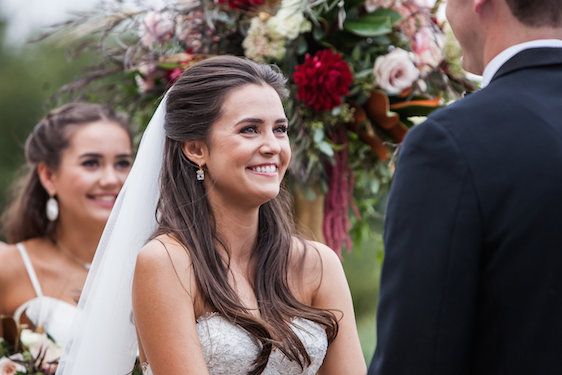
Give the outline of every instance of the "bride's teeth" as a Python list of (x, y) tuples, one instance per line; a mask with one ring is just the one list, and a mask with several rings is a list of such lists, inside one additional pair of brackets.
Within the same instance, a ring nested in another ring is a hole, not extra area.
[(276, 172), (277, 171), (277, 167), (274, 165), (270, 165), (272, 166), (258, 166), (252, 169), (259, 173), (264, 173), (271, 174)]

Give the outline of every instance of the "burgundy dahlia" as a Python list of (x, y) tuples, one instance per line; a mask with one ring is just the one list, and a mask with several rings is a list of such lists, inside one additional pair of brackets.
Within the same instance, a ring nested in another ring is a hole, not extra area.
[(328, 49), (317, 52), (313, 57), (307, 54), (303, 64), (296, 66), (293, 78), (297, 86), (297, 98), (316, 111), (325, 111), (330, 110), (342, 103), (342, 97), (346, 95), (353, 80), (352, 74), (350, 68), (346, 62), (342, 59), (341, 55)]
[(265, 0), (218, 0), (219, 5), (220, 4), (228, 4), (229, 7), (233, 9), (246, 10), (259, 6), (264, 4)]

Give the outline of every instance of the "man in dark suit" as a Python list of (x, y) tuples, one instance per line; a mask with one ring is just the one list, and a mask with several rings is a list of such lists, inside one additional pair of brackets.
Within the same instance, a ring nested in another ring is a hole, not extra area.
[(427, 121), (411, 130), (402, 145), (388, 204), (385, 231), (386, 253), (383, 268), (377, 326), (378, 344), (369, 375), (561, 375), (562, 368), (562, 0), (447, 0), (447, 17), (463, 51), (463, 64), (466, 70), (483, 76), (483, 89), (431, 115)]

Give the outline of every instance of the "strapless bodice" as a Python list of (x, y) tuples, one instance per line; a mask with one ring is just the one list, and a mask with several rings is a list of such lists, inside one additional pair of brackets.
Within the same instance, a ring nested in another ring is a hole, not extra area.
[[(205, 360), (210, 374), (215, 375), (246, 375), (253, 366), (253, 362), (259, 353), (259, 347), (246, 330), (217, 314), (211, 314), (198, 319), (196, 328)], [(323, 362), (328, 346), (326, 332), (320, 324), (303, 318), (294, 318), (292, 325), (292, 329), (302, 342), (311, 359), (311, 365), (302, 370), (297, 363), (289, 360), (280, 350), (274, 349), (271, 353), (268, 364), (262, 375), (315, 375)], [(152, 375), (150, 368), (146, 363), (143, 370), (144, 375)]]
[(28, 319), (36, 326), (42, 326), (45, 330), (59, 346), (64, 347), (70, 338), (70, 327), (77, 310), (76, 306), (58, 299), (46, 296), (39, 296), (28, 301), (18, 308), (14, 314), (14, 319), (19, 322), (21, 314), (25, 314)]

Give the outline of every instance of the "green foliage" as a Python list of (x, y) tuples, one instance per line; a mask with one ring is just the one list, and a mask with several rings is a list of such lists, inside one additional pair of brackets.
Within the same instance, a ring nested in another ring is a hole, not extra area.
[(376, 343), (375, 321), (376, 307), (378, 299), (380, 274), (383, 257), (383, 245), (381, 232), (377, 228), (381, 226), (381, 221), (378, 224), (371, 227), (369, 233), (362, 238), (361, 241), (354, 241), (355, 247), (353, 252), (344, 253), (343, 260), (343, 265), (350, 287), (354, 304), (356, 320), (364, 356), (368, 364), (371, 359)]

